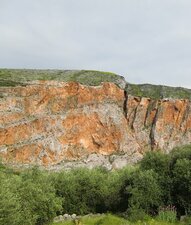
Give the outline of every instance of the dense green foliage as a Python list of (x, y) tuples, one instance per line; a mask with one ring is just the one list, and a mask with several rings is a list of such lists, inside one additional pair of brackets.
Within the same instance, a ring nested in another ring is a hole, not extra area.
[(23, 172), (18, 175), (13, 172), (4, 168), (1, 168), (0, 175), (1, 184), (0, 187), (0, 225), (10, 224), (19, 225), (40, 225), (45, 224), (49, 222), (56, 216), (56, 212), (61, 209), (61, 201), (55, 194), (55, 190), (51, 180), (47, 174), (39, 170), (34, 168), (34, 169)]
[(191, 196), (191, 146), (184, 146), (186, 147), (177, 148), (168, 155), (163, 154), (155, 152), (150, 152), (146, 154), (146, 155), (140, 163), (140, 170), (148, 170), (152, 169), (159, 175), (157, 179), (160, 185), (163, 190), (163, 205), (172, 205), (176, 206), (177, 211), (178, 215), (191, 214), (191, 198), (188, 196)]
[[(191, 216), (191, 146), (186, 146), (181, 148), (176, 149), (168, 155), (158, 152), (148, 152), (143, 159), (137, 166), (129, 167), (115, 171), (107, 171), (102, 168), (96, 168), (91, 170), (83, 168), (75, 169), (68, 171), (62, 171), (55, 173), (42, 171), (36, 168), (30, 169), (24, 171), (16, 172), (1, 165), (0, 168), (0, 178), (1, 182), (0, 189), (0, 225), (8, 224), (19, 225), (29, 224), (30, 225), (39, 225), (48, 224), (57, 215), (65, 213), (83, 215), (91, 213), (103, 213), (110, 212), (115, 214), (119, 214), (131, 221), (144, 220), (149, 216), (157, 216), (156, 218), (164, 221), (171, 222), (183, 215)], [(96, 224), (105, 224), (108, 219), (104, 217)]]
[(154, 171), (150, 170), (144, 171), (137, 170), (131, 177), (126, 189), (127, 193), (129, 193), (129, 207), (128, 211), (130, 216), (132, 220), (141, 219), (146, 215), (143, 214), (152, 214), (156, 213), (159, 207), (162, 203), (161, 197), (162, 193), (161, 187), (160, 186), (156, 179), (157, 175)]
[(99, 169), (95, 169), (91, 171), (87, 169), (79, 169), (69, 172), (62, 172), (55, 175), (55, 186), (57, 191), (57, 195), (62, 198), (63, 213), (66, 212), (71, 213), (81, 214), (94, 213), (98, 211), (101, 212), (105, 210), (104, 201), (107, 186), (106, 182), (107, 176), (105, 171)]

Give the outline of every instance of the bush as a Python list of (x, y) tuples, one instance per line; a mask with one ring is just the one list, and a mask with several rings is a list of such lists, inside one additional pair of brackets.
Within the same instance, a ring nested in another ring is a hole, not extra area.
[(55, 190), (53, 186), (48, 177), (47, 173), (42, 172), (36, 168), (29, 170), (21, 174), (22, 181), (21, 185), (18, 190), (19, 193), (21, 197), (21, 204), (24, 216), (25, 216), (25, 223), (32, 224), (41, 225), (46, 223), (50, 221), (56, 216), (56, 212), (60, 210), (61, 208), (61, 202), (59, 198), (55, 196)]
[(132, 173), (131, 180), (130, 178), (129, 184), (126, 189), (126, 190), (129, 195), (129, 208), (128, 210), (130, 215), (132, 216), (132, 214), (138, 210), (140, 210), (147, 214), (154, 214), (156, 213), (158, 208), (161, 204), (161, 200), (162, 192), (158, 183), (157, 178), (157, 174), (153, 171), (152, 170), (144, 171), (137, 170), (136, 172)]
[(117, 171), (113, 171), (108, 174), (106, 185), (106, 189), (107, 191), (105, 197), (105, 201), (106, 209), (114, 213), (118, 212), (122, 212), (126, 211), (128, 207), (128, 203), (129, 195), (126, 190), (127, 185), (129, 184), (129, 180), (133, 172), (136, 171), (136, 167), (132, 167), (134, 168), (128, 166), (128, 167), (125, 168)]
[(100, 169), (96, 169), (90, 170), (83, 168), (66, 172), (62, 172), (57, 176), (55, 186), (57, 191), (57, 195), (62, 198), (63, 213), (67, 213), (71, 214), (73, 213), (85, 215), (84, 214), (99, 212), (103, 212), (105, 209), (104, 196), (105, 198), (106, 188), (107, 172)]
[(131, 169), (127, 168), (117, 171), (109, 172), (105, 170), (100, 168), (96, 168), (91, 170), (83, 168), (79, 169), (75, 169), (70, 171), (63, 171), (56, 175), (52, 174), (52, 178), (54, 181), (57, 195), (62, 198), (63, 213), (74, 213), (78, 214), (99, 213), (107, 212), (108, 211), (116, 213), (117, 212), (122, 212), (127, 210), (129, 194), (126, 191), (126, 187), (131, 174), (135, 169)]
[(19, 175), (11, 174), (10, 171), (7, 173), (5, 169), (0, 172), (0, 178), (2, 183), (0, 186), (0, 224), (3, 225), (7, 224), (20, 225), (27, 225), (25, 224), (34, 225), (41, 225), (46, 223), (52, 220), (56, 216), (56, 212), (60, 209), (61, 205), (59, 200), (55, 194), (55, 190), (50, 182), (49, 182), (47, 174), (40, 172), (38, 169), (28, 170), (24, 172)]
[(178, 159), (186, 159), (191, 160), (191, 145), (185, 145), (187, 146), (178, 147), (174, 148), (172, 152), (169, 154), (171, 165), (171, 167), (173, 167)]
[(190, 215), (191, 215), (191, 197), (190, 199), (191, 193), (191, 160), (185, 159), (178, 159), (176, 162), (176, 163), (172, 172), (173, 174), (173, 190), (172, 194), (174, 199), (174, 203), (175, 203), (180, 215), (185, 215), (183, 214)]
[(5, 174), (1, 172), (0, 173), (0, 178), (1, 182), (0, 189), (0, 225), (10, 224), (15, 225), (19, 225), (23, 224), (23, 220), (22, 215), (20, 200), (19, 196), (16, 193), (18, 184), (19, 185), (20, 185), (20, 181), (19, 177), (12, 176), (8, 176)]
[(157, 176), (156, 177), (162, 190), (162, 197), (163, 205), (167, 205), (172, 204), (171, 193), (172, 180), (170, 176), (170, 159), (169, 155), (167, 155), (161, 152), (147, 152), (143, 159), (140, 162), (140, 169), (143, 170), (152, 170), (157, 173)]
[(146, 170), (153, 169), (157, 174), (159, 183), (162, 190), (163, 188), (162, 197), (163, 201), (162, 205), (166, 205), (168, 204), (175, 205), (177, 209), (177, 212), (179, 216), (186, 214), (187, 215), (191, 215), (191, 200), (187, 197), (191, 195), (191, 145), (176, 148), (168, 155), (158, 152), (148, 152), (140, 163), (140, 170)]
[(169, 156), (161, 152), (155, 152), (151, 151), (153, 152), (147, 152), (143, 158), (140, 162), (140, 169), (143, 170), (151, 170), (151, 169), (157, 173), (162, 175), (164, 174), (168, 174), (169, 170)]

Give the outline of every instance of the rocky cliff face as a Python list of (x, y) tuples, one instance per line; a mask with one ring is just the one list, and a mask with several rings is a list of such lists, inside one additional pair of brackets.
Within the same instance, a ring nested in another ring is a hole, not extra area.
[(189, 100), (172, 100), (168, 99), (158, 100), (154, 100), (147, 98), (128, 95), (126, 91), (118, 87), (113, 83), (103, 83), (99, 86), (88, 86), (73, 82), (49, 81), (30, 81), (26, 86), (6, 87), (0, 87), (0, 155), (4, 162), (13, 165), (33, 165), (35, 164), (57, 169), (64, 167), (83, 166), (91, 166), (102, 165), (109, 169), (114, 168), (119, 168), (129, 163), (133, 163), (140, 159), (145, 151), (150, 150), (160, 149), (166, 152), (170, 151), (173, 147), (191, 143), (191, 105)]

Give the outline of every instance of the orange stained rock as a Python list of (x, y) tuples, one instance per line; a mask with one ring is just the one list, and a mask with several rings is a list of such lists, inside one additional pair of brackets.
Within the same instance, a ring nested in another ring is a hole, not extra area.
[(191, 105), (189, 100), (179, 100), (167, 99), (157, 100), (133, 96), (128, 96), (127, 100), (124, 91), (112, 83), (105, 83), (95, 87), (82, 85), (75, 82), (41, 81), (33, 81), (25, 86), (21, 86), (6, 88), (0, 88), (0, 91), (4, 97), (0, 98), (0, 155), (6, 163), (23, 164), (53, 165), (61, 162), (64, 160), (73, 160), (80, 159), (92, 153), (98, 153), (104, 155), (127, 153), (130, 158), (133, 154), (139, 156), (149, 149), (154, 148), (160, 148), (165, 151), (169, 151), (175, 146), (186, 144), (191, 142)]
[[(112, 120), (108, 123), (101, 122), (101, 119), (97, 113), (91, 113), (87, 115), (85, 114), (72, 114), (67, 117), (63, 122), (63, 126), (66, 131), (63, 135), (59, 137), (59, 141), (64, 145), (75, 146), (75, 148), (83, 149), (90, 153), (95, 152), (104, 154), (108, 155), (118, 150), (119, 149), (120, 141), (122, 136), (120, 128), (115, 125)], [(71, 148), (70, 147), (68, 155), (73, 155), (71, 152)]]

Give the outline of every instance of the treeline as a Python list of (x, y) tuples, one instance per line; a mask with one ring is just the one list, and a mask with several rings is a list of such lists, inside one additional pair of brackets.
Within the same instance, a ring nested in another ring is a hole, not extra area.
[(74, 213), (82, 215), (90, 213), (101, 213), (110, 212), (120, 214), (132, 220), (140, 219), (148, 215), (155, 216), (162, 210), (172, 210), (177, 213), (177, 217), (184, 215), (191, 215), (191, 146), (187, 146), (176, 149), (167, 155), (160, 152), (148, 152), (139, 164), (116, 171), (108, 171), (102, 168), (96, 168), (91, 170), (83, 168), (67, 171), (63, 171), (56, 173), (44, 171), (34, 168), (19, 172), (5, 167), (1, 163), (0, 172), (0, 225), (10, 224), (15, 225), (39, 225), (48, 224), (57, 215), (67, 213), (72, 214)]

